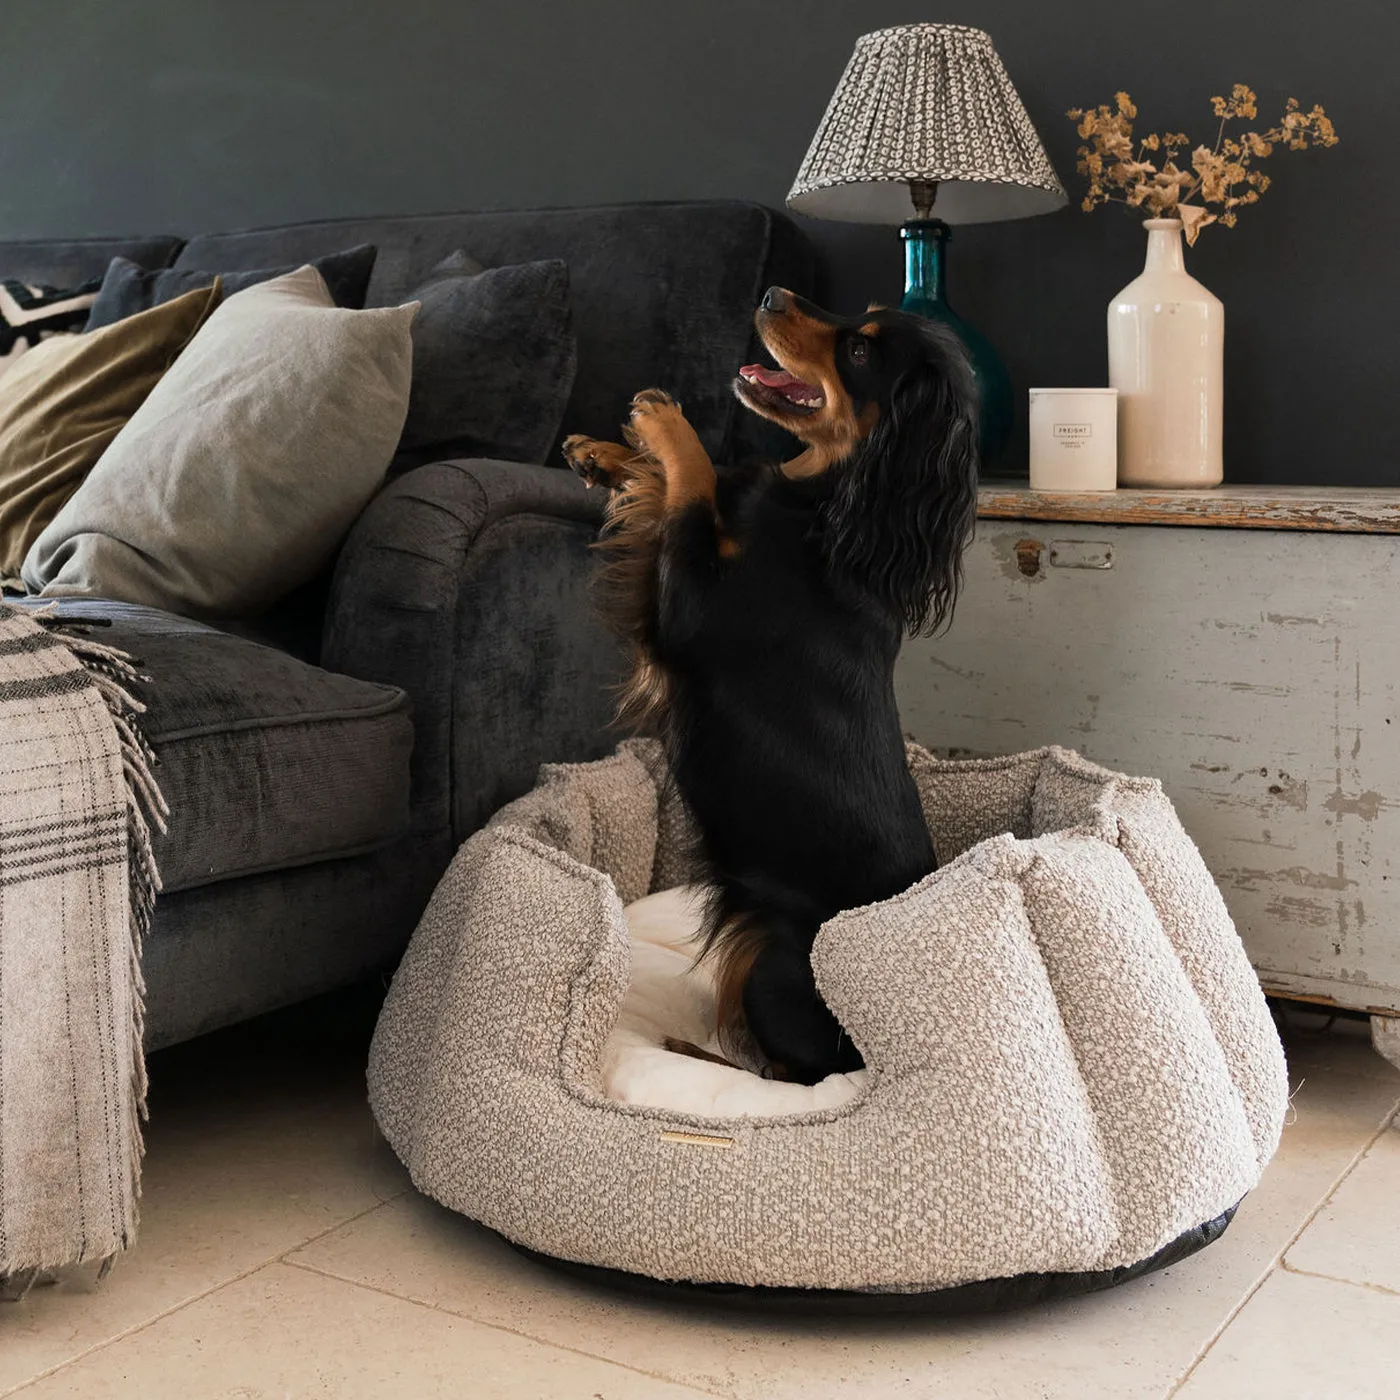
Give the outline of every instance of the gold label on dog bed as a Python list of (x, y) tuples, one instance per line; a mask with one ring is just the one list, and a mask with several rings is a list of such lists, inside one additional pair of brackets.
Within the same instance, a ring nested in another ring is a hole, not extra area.
[(661, 1132), (660, 1137), (662, 1141), (678, 1143), (701, 1147), (727, 1149), (735, 1146), (733, 1137), (681, 1131), (667, 1130)]

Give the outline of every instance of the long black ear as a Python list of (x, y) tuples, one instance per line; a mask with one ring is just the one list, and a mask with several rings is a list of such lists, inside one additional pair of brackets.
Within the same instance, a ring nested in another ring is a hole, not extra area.
[(962, 579), (962, 557), (975, 523), (978, 462), (976, 385), (960, 343), (947, 344), (941, 327), (930, 328), (930, 358), (904, 373), (874, 428), (849, 461), (837, 469), (836, 490), (825, 511), (829, 561), (838, 573), (869, 592), (902, 617), (911, 633), (932, 632), (950, 620)]

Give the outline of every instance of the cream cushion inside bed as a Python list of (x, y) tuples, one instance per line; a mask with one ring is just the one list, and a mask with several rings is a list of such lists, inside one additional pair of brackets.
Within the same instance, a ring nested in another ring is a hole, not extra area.
[(834, 1074), (813, 1087), (767, 1079), (750, 1070), (715, 1064), (664, 1048), (669, 1036), (723, 1055), (715, 1030), (715, 991), (710, 962), (694, 963), (701, 918), (701, 893), (696, 887), (678, 887), (644, 897), (625, 907), (632, 956), (630, 985), (616, 1024), (605, 1043), (601, 1063), (603, 1093), (618, 1102), (702, 1116), (770, 1117), (832, 1109), (856, 1099), (866, 1083), (868, 1073)]

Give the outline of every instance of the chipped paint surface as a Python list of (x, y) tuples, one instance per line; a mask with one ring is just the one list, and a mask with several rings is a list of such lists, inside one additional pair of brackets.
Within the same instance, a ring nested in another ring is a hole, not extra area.
[[(905, 729), (931, 747), (987, 754), (1061, 742), (1113, 768), (1160, 777), (1220, 884), (1254, 962), (1267, 985), (1368, 1010), (1400, 1011), (1400, 606), (1400, 540), (1327, 528), (1247, 529), (1075, 524), (1072, 533), (1088, 557), (1112, 557), (1112, 568), (1049, 568), (1048, 550), (1062, 533), (1053, 526), (1033, 541), (1019, 524), (984, 519), (966, 561), (966, 585), (949, 635), (907, 642), (896, 676)], [(1396, 528), (1400, 528), (1400, 493), (1393, 493)]]
[(1369, 791), (1353, 796), (1348, 795), (1339, 787), (1327, 800), (1324, 805), (1327, 810), (1338, 815), (1355, 815), (1367, 822), (1374, 822), (1383, 807), (1390, 805), (1380, 792)]

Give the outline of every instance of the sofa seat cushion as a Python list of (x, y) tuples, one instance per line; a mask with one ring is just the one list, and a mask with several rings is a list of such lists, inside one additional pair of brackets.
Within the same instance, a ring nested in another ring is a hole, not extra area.
[(65, 619), (104, 618), (111, 624), (93, 628), (92, 639), (122, 649), (137, 661), (144, 676), (138, 695), (147, 707), (142, 727), (157, 756), (156, 776), (170, 808), (167, 835), (156, 837), (155, 852), (165, 892), (372, 851), (404, 835), (409, 825), (409, 765), (413, 736), (408, 699), (401, 690), (324, 671), (267, 646), (154, 609), (85, 599), (60, 601), (55, 610)]

